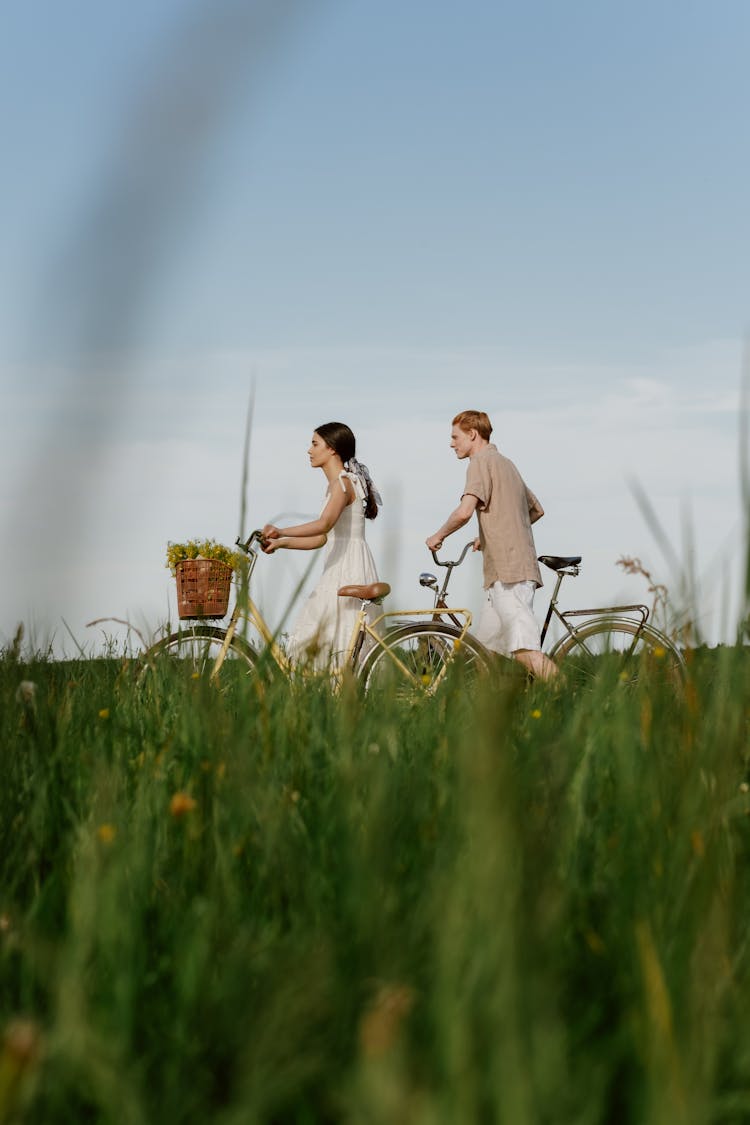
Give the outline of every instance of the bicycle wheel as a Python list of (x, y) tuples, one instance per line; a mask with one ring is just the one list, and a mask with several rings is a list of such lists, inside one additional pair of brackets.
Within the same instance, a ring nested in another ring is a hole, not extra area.
[(461, 630), (438, 623), (421, 623), (393, 629), (382, 639), (382, 643), (372, 648), (357, 671), (366, 691), (375, 690), (389, 692), (397, 695), (434, 694), (454, 672), (461, 676), (464, 684), (473, 685), (489, 668), (489, 655), (480, 643), (468, 635), (461, 636)]
[[(152, 667), (164, 657), (173, 658), (176, 667), (182, 667), (191, 677), (210, 676), (225, 638), (225, 631), (217, 626), (196, 625), (176, 632), (162, 639), (148, 649), (143, 658), (144, 666)], [(258, 655), (242, 637), (235, 635), (231, 641), (219, 673), (222, 685), (232, 679), (246, 676), (254, 671)]]
[(683, 679), (685, 666), (683, 656), (667, 637), (652, 627), (631, 620), (601, 618), (581, 626), (574, 637), (564, 637), (549, 654), (573, 682), (584, 682), (605, 672), (625, 683), (634, 683), (643, 678), (654, 682), (677, 683)]

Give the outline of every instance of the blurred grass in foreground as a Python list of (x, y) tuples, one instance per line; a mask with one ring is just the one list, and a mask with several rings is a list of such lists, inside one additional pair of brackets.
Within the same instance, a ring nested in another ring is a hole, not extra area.
[(223, 696), (200, 680), (184, 682), (167, 668), (139, 688), (128, 662), (90, 660), (64, 664), (0, 661), (2, 756), (0, 763), (0, 1122), (153, 1122), (556, 1123), (745, 1122), (750, 1119), (750, 904), (747, 770), (750, 661), (744, 648), (696, 651), (684, 690), (639, 683), (635, 689), (603, 677), (574, 697), (512, 680), (471, 700), (458, 682), (442, 698), (411, 706), (282, 682), (239, 684)]

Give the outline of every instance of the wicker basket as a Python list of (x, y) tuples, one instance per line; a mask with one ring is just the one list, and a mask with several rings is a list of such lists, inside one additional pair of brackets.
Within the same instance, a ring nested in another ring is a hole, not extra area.
[(211, 618), (221, 618), (227, 613), (233, 569), (225, 563), (217, 560), (196, 558), (182, 561), (177, 564), (175, 570), (177, 589), (178, 614), (180, 619)]

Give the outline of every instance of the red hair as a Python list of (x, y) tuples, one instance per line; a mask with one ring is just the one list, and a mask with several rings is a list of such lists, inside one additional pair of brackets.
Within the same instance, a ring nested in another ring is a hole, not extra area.
[(477, 431), (481, 438), (488, 442), (492, 431), (492, 426), (487, 413), (481, 411), (471, 410), (467, 410), (461, 412), (454, 417), (451, 424), (457, 426), (466, 433), (473, 429)]

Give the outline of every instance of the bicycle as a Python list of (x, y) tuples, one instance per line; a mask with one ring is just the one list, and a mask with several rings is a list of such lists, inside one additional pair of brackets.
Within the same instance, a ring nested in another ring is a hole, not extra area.
[[(394, 688), (398, 692), (436, 694), (453, 667), (460, 668), (465, 677), (472, 679), (489, 669), (489, 654), (469, 633), (472, 617), (469, 609), (451, 608), (449, 624), (429, 609), (384, 611), (370, 621), (368, 607), (381, 604), (392, 588), (385, 581), (364, 585), (350, 585), (339, 588), (339, 596), (356, 598), (361, 604), (338, 678), (348, 672), (363, 683), (365, 690)], [(235, 545), (246, 555), (246, 564), (235, 583), (237, 594), (227, 627), (194, 622), (163, 638), (147, 649), (142, 660), (147, 669), (165, 654), (185, 661), (194, 677), (208, 673), (209, 680), (226, 679), (232, 668), (244, 675), (257, 674), (261, 660), (290, 676), (293, 671), (291, 661), (250, 595), (250, 584), (263, 539), (258, 529), (245, 541), (238, 538)], [(261, 645), (252, 642), (241, 628), (242, 623), (253, 627)], [(428, 616), (428, 621), (404, 620)]]
[[(582, 560), (581, 556), (557, 556), (543, 555), (537, 560), (556, 574), (556, 581), (541, 631), (541, 644), (543, 649), (553, 618), (563, 627), (564, 633), (545, 653), (559, 665), (569, 679), (587, 679), (599, 672), (605, 663), (614, 664), (619, 678), (631, 682), (637, 679), (643, 666), (658, 670), (664, 679), (679, 680), (685, 675), (685, 660), (678, 648), (662, 631), (648, 622), (650, 609), (642, 604), (620, 605), (596, 608), (561, 610), (559, 606), (559, 592), (564, 578), (578, 576)], [(435, 610), (452, 616), (446, 598), (449, 580), (454, 568), (461, 563), (473, 542), (468, 542), (456, 562), (441, 561), (435, 551), (431, 552), (436, 565), (447, 568), (446, 578), (440, 588), (435, 576), (429, 573), (420, 574), (420, 584), (435, 591)], [(574, 618), (584, 619), (580, 625)]]

